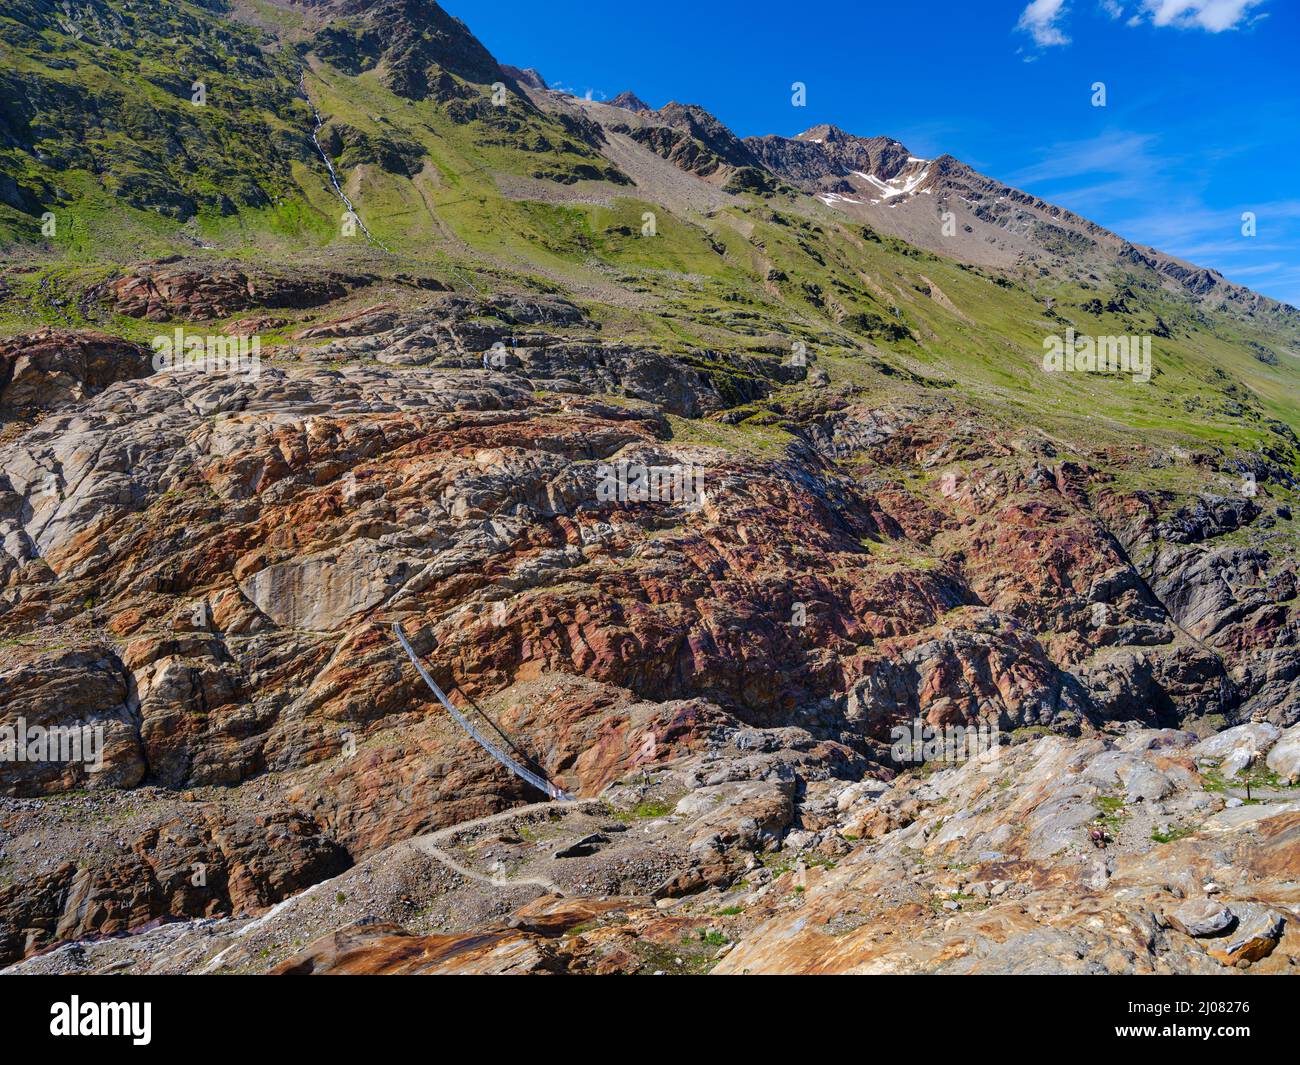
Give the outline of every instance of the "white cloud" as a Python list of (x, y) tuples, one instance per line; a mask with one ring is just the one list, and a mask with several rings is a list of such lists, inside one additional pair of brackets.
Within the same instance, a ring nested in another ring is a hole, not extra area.
[(1262, 4), (1265, 0), (1144, 0), (1144, 9), (1155, 26), (1197, 27), (1215, 33), (1236, 28), (1244, 23), (1250, 10)]
[(1037, 46), (1044, 47), (1069, 44), (1070, 40), (1061, 29), (1058, 24), (1065, 14), (1065, 0), (1032, 0), (1022, 12), (1016, 28), (1029, 33)]
[[(1141, 6), (1136, 12), (1125, 19), (1126, 11), (1120, 0), (1099, 0), (1100, 11), (1114, 20), (1124, 19), (1126, 26), (1135, 27), (1148, 22), (1157, 27), (1198, 28), (1214, 33), (1240, 28), (1267, 17), (1264, 13), (1252, 15), (1252, 10), (1263, 5), (1267, 0), (1139, 0)], [(1043, 48), (1071, 43), (1063, 24), (1068, 13), (1067, 0), (1033, 0), (1022, 11), (1016, 29), (1029, 33), (1036, 47)], [(1037, 55), (1026, 55), (1025, 62), (1031, 62)]]
[(1159, 167), (1160, 159), (1153, 151), (1155, 139), (1152, 135), (1119, 131), (1110, 131), (1087, 139), (1059, 142), (1045, 148), (1039, 161), (1014, 173), (1009, 180), (1014, 184), (1024, 184), (1073, 179), (1091, 175), (1120, 175), (1129, 179), (1137, 179)]

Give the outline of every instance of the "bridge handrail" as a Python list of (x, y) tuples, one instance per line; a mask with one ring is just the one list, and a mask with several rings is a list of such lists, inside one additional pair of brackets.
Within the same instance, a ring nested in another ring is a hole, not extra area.
[(523, 767), (478, 731), (451, 703), (424, 667), (406, 637), (399, 622), (394, 622), (392, 626), (394, 632), (406, 653), (422, 678), (448, 712), (465, 731), (497, 761), (519, 777), (545, 793), (552, 799), (571, 802), (573, 797), (549, 781)]

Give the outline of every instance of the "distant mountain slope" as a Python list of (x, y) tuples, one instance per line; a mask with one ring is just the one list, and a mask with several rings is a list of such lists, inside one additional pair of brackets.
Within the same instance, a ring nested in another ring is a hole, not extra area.
[(623, 92), (613, 98), (609, 102), (611, 106), (621, 107), (631, 111), (649, 111), (653, 109), (636, 95), (630, 92)]
[(892, 179), (908, 164), (909, 153), (901, 143), (884, 137), (864, 138), (852, 136), (832, 125), (818, 125), (792, 139), (772, 135), (747, 138), (746, 143), (768, 169), (798, 184), (813, 187), (846, 186), (842, 179), (856, 172), (864, 172), (883, 179)]
[(266, 211), (293, 189), (292, 167), (311, 159), (310, 111), (297, 94), (298, 62), (291, 51), (266, 49), (257, 33), (196, 4), (130, 5), (98, 1), (73, 7), (74, 15), (45, 0), (12, 0), (0, 14), (0, 201), (18, 214), (4, 220), (25, 225), (25, 236), (39, 235), (35, 219), (47, 209), (106, 201), (183, 222), (200, 214), (223, 216), (242, 211)]
[[(548, 90), (541, 74), (499, 64), (463, 23), (422, 0), (237, 0), (144, 9), (121, 0), (92, 0), (74, 26), (52, 4), (18, 0), (1, 17), (6, 92), (0, 115), (0, 237), (16, 257), (60, 264), (56, 272), (11, 277), (0, 323), (12, 330), (31, 320), (112, 327), (92, 297), (112, 271), (133, 260), (182, 253), (198, 257), (338, 262), (378, 276), (434, 272), (451, 287), (521, 285), (582, 295), (633, 335), (690, 348), (740, 345), (788, 352), (793, 344), (868, 351), (881, 365), (993, 393), (1041, 412), (1086, 395), (1086, 408), (1125, 424), (1151, 420), (1217, 436), (1223, 414), (1255, 436), (1273, 419), (1300, 428), (1297, 312), (1204, 270), (1130, 243), (1091, 222), (982, 175), (949, 156), (917, 159), (899, 142), (818, 125), (798, 137), (740, 138), (701, 106), (673, 102), (656, 110), (629, 93), (607, 104)], [(1147, 334), (1161, 340), (1160, 391), (1145, 392), (1041, 374), (1042, 338), (1069, 327), (1080, 333)]]
[[(948, 154), (932, 160), (915, 159), (901, 143), (882, 137), (860, 138), (823, 124), (792, 139), (770, 136), (745, 140), (767, 169), (819, 196), (825, 202), (926, 248), (990, 266), (1046, 262), (1062, 270), (1097, 264), (1113, 268), (1118, 263), (1147, 267), (1195, 296), (1261, 311), (1286, 313), (1278, 303), (1228, 281), (1216, 271), (1194, 266), (1151, 248), (1139, 247), (1081, 216), (985, 176)], [(953, 212), (956, 233), (944, 233), (943, 212)]]
[[(313, 137), (312, 89), (303, 80), (315, 64), (381, 87), (393, 108), (407, 101), (428, 101), (448, 120), (473, 132), (480, 141), (518, 151), (521, 168), (547, 180), (621, 176), (587, 143), (592, 131), (558, 126), (537, 110), (462, 24), (422, 0), (338, 0), (309, 8), (280, 43), (265, 30), (265, 15), (282, 10), (261, 4), (262, 28), (246, 26), (226, 3), (129, 4), (122, 0), (96, 0), (78, 7), (75, 21), (44, 0), (15, 0), (0, 16), (0, 234), (38, 240), (45, 211), (64, 216), (55, 240), (109, 244), (119, 251), (148, 246), (159, 233), (157, 216), (185, 225), (190, 244), (219, 243), (221, 231), (289, 238), (315, 245), (328, 241), (339, 219)], [(332, 117), (320, 138), (342, 169), (371, 168), (413, 179), (429, 154), (419, 139), (430, 132), (369, 113)], [(513, 86), (504, 107), (492, 106), (491, 86), (504, 78)], [(284, 5), (286, 15), (303, 13), (297, 5)]]

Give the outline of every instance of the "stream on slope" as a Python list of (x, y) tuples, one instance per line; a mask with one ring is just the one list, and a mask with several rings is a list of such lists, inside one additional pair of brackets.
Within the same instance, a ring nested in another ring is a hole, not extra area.
[(384, 251), (391, 253), (389, 249), (373, 235), (361, 218), (354, 205), (343, 189), (332, 161), (319, 142), (318, 135), (324, 123), (323, 118), (305, 89), (305, 68), (300, 75), (300, 91), (312, 110), (315, 121), (315, 126), (311, 134), (313, 142), (328, 171), (334, 190), (347, 209), (348, 213), (357, 223), (369, 241)]

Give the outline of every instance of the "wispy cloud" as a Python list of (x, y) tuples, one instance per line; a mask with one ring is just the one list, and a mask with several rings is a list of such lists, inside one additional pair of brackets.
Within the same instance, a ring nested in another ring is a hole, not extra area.
[[(1243, 27), (1267, 17), (1264, 13), (1252, 14), (1253, 10), (1261, 7), (1268, 0), (1139, 0), (1140, 7), (1124, 21), (1126, 26), (1134, 27), (1149, 23), (1156, 27), (1197, 28), (1216, 33)], [(1032, 0), (1021, 13), (1015, 29), (1028, 33), (1039, 49), (1070, 44), (1064, 24), (1069, 11), (1066, 0)], [(1119, 0), (1099, 0), (1099, 9), (1113, 20), (1124, 19), (1125, 7)], [(1037, 59), (1037, 52), (1025, 54), (1026, 63)]]
[[(1150, 133), (1119, 129), (1082, 139), (1061, 141), (1043, 148), (1037, 160), (1005, 177), (1008, 182), (1094, 220), (1135, 243), (1151, 246), (1192, 263), (1216, 268), (1229, 278), (1248, 285), (1300, 306), (1300, 268), (1286, 258), (1300, 237), (1300, 198), (1207, 203), (1208, 179), (1194, 164), (1205, 160), (1205, 153), (1171, 150), (1167, 140)], [(1243, 232), (1245, 211), (1255, 215), (1256, 236)]]
[(1103, 133), (1086, 139), (1059, 142), (1046, 149), (1041, 160), (1012, 174), (1009, 179), (1013, 184), (1025, 184), (1072, 179), (1092, 175), (1138, 175), (1149, 172), (1156, 164), (1149, 151), (1155, 139), (1152, 135), (1120, 131)]
[[(1132, 231), (1136, 239), (1195, 261), (1209, 261), (1244, 256), (1257, 262), (1258, 253), (1291, 250), (1290, 237), (1300, 226), (1300, 201), (1286, 200), (1211, 208), (1193, 198), (1175, 196), (1167, 189), (1168, 201), (1163, 208), (1155, 209), (1146, 206), (1116, 222)], [(1255, 215), (1258, 235), (1247, 239), (1242, 232), (1243, 214), (1248, 211)]]
[(1030, 34), (1035, 44), (1042, 48), (1069, 44), (1070, 40), (1058, 25), (1066, 13), (1065, 0), (1032, 0), (1021, 13), (1017, 28)]
[[(1162, 183), (1145, 197), (1133, 198), (1126, 212), (1121, 205), (1112, 205), (1106, 226), (1136, 243), (1151, 246), (1195, 264), (1215, 268), (1228, 278), (1300, 307), (1300, 267), (1286, 258), (1300, 232), (1300, 201), (1293, 199), (1210, 208), (1193, 195), (1183, 194)], [(1248, 210), (1257, 216), (1258, 235), (1250, 238), (1243, 233), (1242, 214)], [(1073, 209), (1079, 209), (1071, 192), (1056, 198)], [(1165, 198), (1160, 207), (1151, 205), (1154, 196)]]
[(1155, 26), (1172, 26), (1184, 28), (1199, 28), (1215, 33), (1237, 28), (1251, 20), (1248, 16), (1251, 10), (1262, 5), (1265, 0), (1143, 0), (1144, 13), (1148, 15)]

